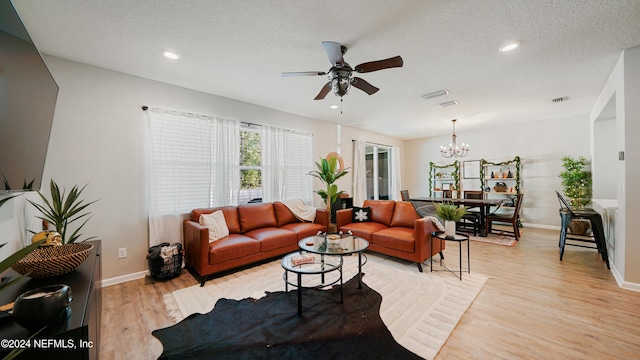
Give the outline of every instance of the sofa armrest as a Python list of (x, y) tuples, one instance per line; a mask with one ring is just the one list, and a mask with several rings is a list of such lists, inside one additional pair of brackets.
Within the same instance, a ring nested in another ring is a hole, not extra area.
[(186, 262), (201, 274), (204, 269), (208, 266), (209, 248), (209, 229), (206, 227), (196, 222), (189, 220), (183, 220), (183, 233)]
[[(414, 221), (414, 237), (415, 241), (416, 253), (426, 253), (430, 252), (431, 246), (430, 242), (432, 237), (432, 233), (438, 231), (437, 227), (433, 223), (430, 219), (425, 218), (421, 218)], [(438, 252), (443, 249), (433, 249)], [(432, 254), (429, 254), (429, 258)]]
[(316, 216), (314, 220), (314, 223), (322, 225), (328, 228), (329, 224), (329, 213), (326, 209), (322, 208), (317, 208), (316, 211)]
[(336, 226), (338, 230), (343, 226), (351, 223), (352, 221), (352, 213), (353, 209), (351, 208), (347, 208), (349, 209), (341, 209), (336, 211), (336, 218), (335, 220)]

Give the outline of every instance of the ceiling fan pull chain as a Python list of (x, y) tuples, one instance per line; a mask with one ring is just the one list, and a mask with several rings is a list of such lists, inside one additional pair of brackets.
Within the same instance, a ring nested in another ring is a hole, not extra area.
[(341, 111), (340, 112), (342, 116), (343, 110), (343, 99), (341, 96), (340, 100), (341, 102), (340, 107)]

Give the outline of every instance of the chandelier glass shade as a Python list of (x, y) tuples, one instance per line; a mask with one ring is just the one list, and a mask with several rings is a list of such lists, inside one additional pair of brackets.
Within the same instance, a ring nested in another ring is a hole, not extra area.
[(440, 152), (444, 158), (459, 157), (464, 157), (468, 155), (469, 149), (469, 145), (464, 143), (459, 146), (457, 144), (457, 137), (455, 131), (455, 123), (458, 119), (452, 119), (453, 128), (452, 141), (448, 147), (441, 146)]

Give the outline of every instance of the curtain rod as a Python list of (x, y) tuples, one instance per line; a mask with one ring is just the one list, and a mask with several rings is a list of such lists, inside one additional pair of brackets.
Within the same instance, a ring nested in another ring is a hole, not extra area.
[[(382, 146), (391, 148), (394, 146), (383, 144), (377, 143), (366, 141), (364, 141), (368, 144)], [(352, 142), (358, 141), (356, 139), (352, 139)]]
[[(144, 105), (140, 108), (144, 111), (146, 111), (150, 109), (155, 110), (176, 114), (187, 115), (207, 118), (208, 119), (213, 119), (215, 118), (207, 115), (201, 115), (180, 111), (172, 110), (168, 110), (160, 108), (151, 108), (148, 106)], [(305, 132), (288, 129), (284, 128), (279, 128), (288, 132), (294, 133), (294, 134), (314, 136), (314, 134)], [(240, 124), (244, 124), (250, 127), (253, 126), (257, 126), (261, 127), (265, 125), (244, 121), (239, 121)], [(278, 128), (273, 126), (271, 128)]]

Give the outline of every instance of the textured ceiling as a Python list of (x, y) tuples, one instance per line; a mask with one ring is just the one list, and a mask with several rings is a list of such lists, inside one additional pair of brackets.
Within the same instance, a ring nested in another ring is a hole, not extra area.
[[(404, 139), (451, 133), (451, 118), (459, 118), (456, 127), (459, 132), (495, 126), (517, 126), (517, 123), (587, 115), (622, 51), (640, 44), (640, 1), (636, 0), (439, 0), (344, 0), (306, 1), (264, 0), (197, 1), (193, 0), (13, 0), (34, 42), (43, 53), (305, 116), (360, 128)], [(339, 98), (330, 93), (323, 102), (312, 100), (327, 81), (325, 76), (282, 78), (282, 71), (326, 71), (331, 67), (321, 44), (325, 40), (339, 42), (349, 47), (344, 59), (352, 65), (402, 55), (404, 67), (359, 75), (382, 90), (370, 96), (354, 88), (343, 98), (342, 113), (328, 106), (340, 103)], [(511, 53), (500, 53), (497, 49), (510, 40), (521, 40), (522, 46)], [(178, 62), (162, 58), (162, 49), (175, 49), (183, 56)], [(446, 88), (451, 94), (426, 101), (421, 95)], [(457, 99), (458, 105), (441, 108), (438, 103)], [(551, 103), (557, 97), (568, 97), (567, 102)]]

